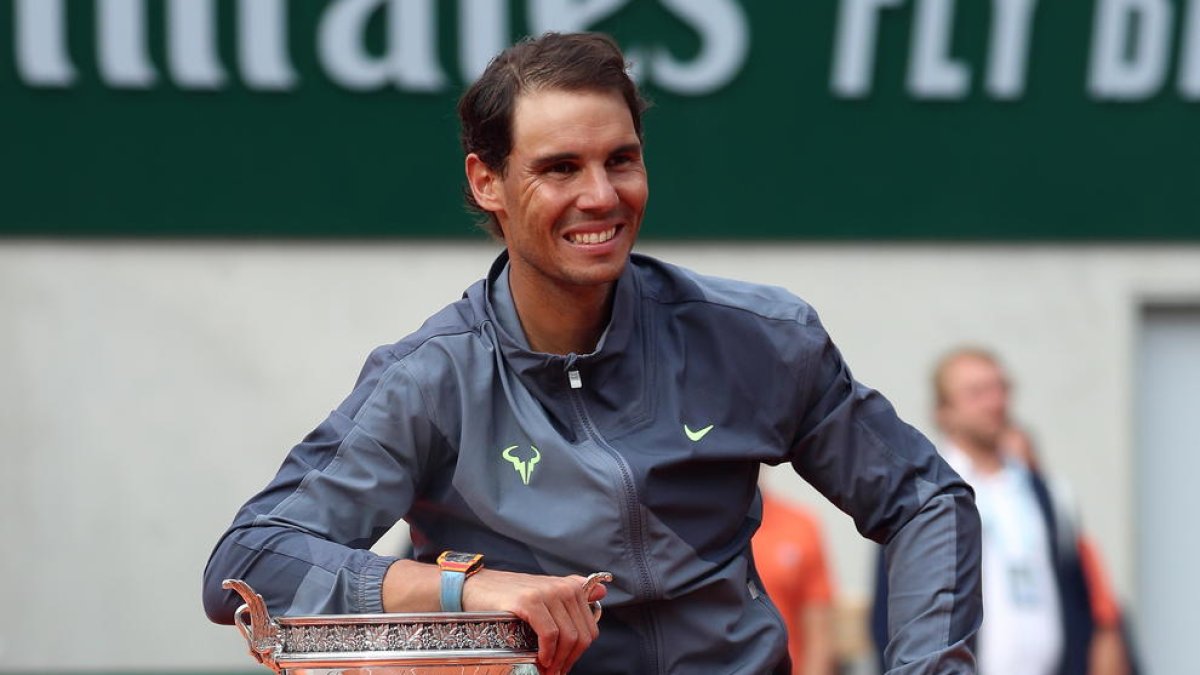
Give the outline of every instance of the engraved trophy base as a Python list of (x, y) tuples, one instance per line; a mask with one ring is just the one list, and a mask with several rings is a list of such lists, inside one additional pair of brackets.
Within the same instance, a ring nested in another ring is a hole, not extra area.
[[(222, 587), (236, 591), (246, 602), (234, 613), (235, 624), (248, 642), (252, 657), (277, 673), (289, 675), (536, 675), (537, 638), (530, 625), (508, 612), (451, 612), (411, 614), (328, 615), (270, 618), (262, 597), (242, 580), (226, 580)], [(611, 573), (596, 573), (589, 577), (586, 586), (612, 581)], [(599, 603), (593, 603), (593, 616), (599, 620)]]
[(443, 665), (421, 666), (388, 666), (341, 668), (328, 669), (294, 668), (286, 670), (291, 675), (539, 675), (536, 666), (531, 664), (513, 664), (509, 665)]

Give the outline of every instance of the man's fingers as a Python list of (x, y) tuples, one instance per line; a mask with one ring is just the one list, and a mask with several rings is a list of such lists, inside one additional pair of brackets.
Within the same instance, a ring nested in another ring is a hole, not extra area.
[(589, 603), (602, 600), (607, 594), (607, 587), (602, 584), (595, 584), (590, 590), (587, 600)]
[(560, 611), (555, 613), (555, 617), (560, 621), (559, 645), (554, 666), (559, 668), (559, 672), (567, 672), (596, 637), (596, 629), (584, 591), (583, 581), (582, 577), (572, 576), (563, 579), (563, 583), (556, 587), (556, 597)]
[(513, 610), (515, 614), (527, 622), (538, 637), (538, 663), (550, 673), (557, 672), (550, 668), (558, 647), (558, 625), (552, 613), (538, 594), (530, 591), (518, 600), (517, 607)]
[(583, 633), (578, 619), (572, 611), (572, 607), (583, 607), (582, 587), (563, 580), (535, 592), (531, 592), (522, 598), (522, 604), (529, 613), (528, 622), (538, 636), (539, 642), (538, 662), (548, 674), (556, 675), (567, 671), (593, 638), (590, 632)]
[[(596, 638), (598, 634), (598, 628), (587, 599), (581, 588), (569, 602), (568, 609), (578, 636), (569, 653), (565, 655), (564, 672), (569, 670)], [(564, 642), (563, 648), (569, 647)]]
[[(578, 632), (578, 639), (575, 643), (574, 648), (566, 658), (564, 665), (564, 672), (568, 671), (597, 638), (599, 633), (596, 617), (591, 603), (601, 600), (607, 595), (607, 589), (600, 583), (586, 584), (587, 579), (580, 576), (566, 577), (574, 586), (571, 600), (567, 599), (565, 605)], [(564, 643), (561, 648), (566, 648)]]
[(569, 616), (560, 605), (552, 613), (558, 625), (557, 641), (553, 657), (549, 662), (550, 672), (555, 673), (564, 673), (564, 666), (573, 649), (578, 636), (578, 631), (571, 621)]
[(603, 585), (585, 590), (585, 578), (577, 576), (550, 577), (484, 570), (473, 576), (464, 589), (464, 607), (469, 610), (493, 608), (512, 612), (527, 622), (537, 635), (539, 643), (537, 660), (541, 671), (548, 675), (559, 675), (568, 671), (598, 636), (598, 630), (590, 603), (605, 596)]

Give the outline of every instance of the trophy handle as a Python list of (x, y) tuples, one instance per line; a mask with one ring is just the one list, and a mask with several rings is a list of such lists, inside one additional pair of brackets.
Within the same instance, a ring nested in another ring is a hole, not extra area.
[[(588, 576), (584, 583), (584, 587), (585, 597), (590, 594), (591, 589), (599, 583), (611, 583), (615, 577), (609, 572), (596, 572)], [(594, 621), (598, 623), (602, 614), (602, 609), (600, 601), (593, 601), (590, 605)]]
[(246, 602), (235, 611), (234, 623), (248, 643), (251, 655), (259, 662), (277, 672), (282, 672), (275, 662), (274, 655), (281, 648), (278, 624), (270, 617), (262, 596), (258, 594), (244, 581), (237, 579), (226, 579), (221, 585), (225, 589), (234, 591)]

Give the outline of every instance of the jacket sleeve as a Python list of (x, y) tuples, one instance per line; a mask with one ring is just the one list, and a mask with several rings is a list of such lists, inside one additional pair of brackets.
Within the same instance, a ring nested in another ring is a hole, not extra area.
[(971, 488), (948, 466), (925, 437), (900, 419), (884, 396), (856, 382), (814, 312), (805, 320), (798, 346), (801, 420), (790, 457), (797, 472), (852, 518), (861, 534), (884, 545), (889, 595), (887, 618), (889, 640), (885, 655), (889, 673), (975, 673), (972, 643), (982, 619), (980, 524)]
[(350, 396), (316, 429), (290, 451), (271, 483), (242, 507), (210, 555), (203, 577), (203, 599), (207, 616), (216, 623), (229, 623), (241, 601), (235, 593), (220, 588), (224, 578), (242, 579), (262, 595), (272, 615), (382, 612), (382, 578), (395, 558), (375, 555), (367, 549), (409, 511), (433, 448), (443, 442), (427, 412), (423, 395), (403, 364), (384, 347), (374, 351)]

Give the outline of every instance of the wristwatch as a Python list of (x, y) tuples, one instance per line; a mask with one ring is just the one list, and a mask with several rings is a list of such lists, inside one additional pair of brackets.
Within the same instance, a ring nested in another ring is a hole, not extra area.
[(462, 601), (463, 587), (467, 578), (482, 569), (482, 563), (483, 555), (476, 553), (465, 553), (447, 550), (440, 554), (436, 562), (441, 569), (440, 592), (440, 602), (442, 611), (455, 612), (463, 612)]

